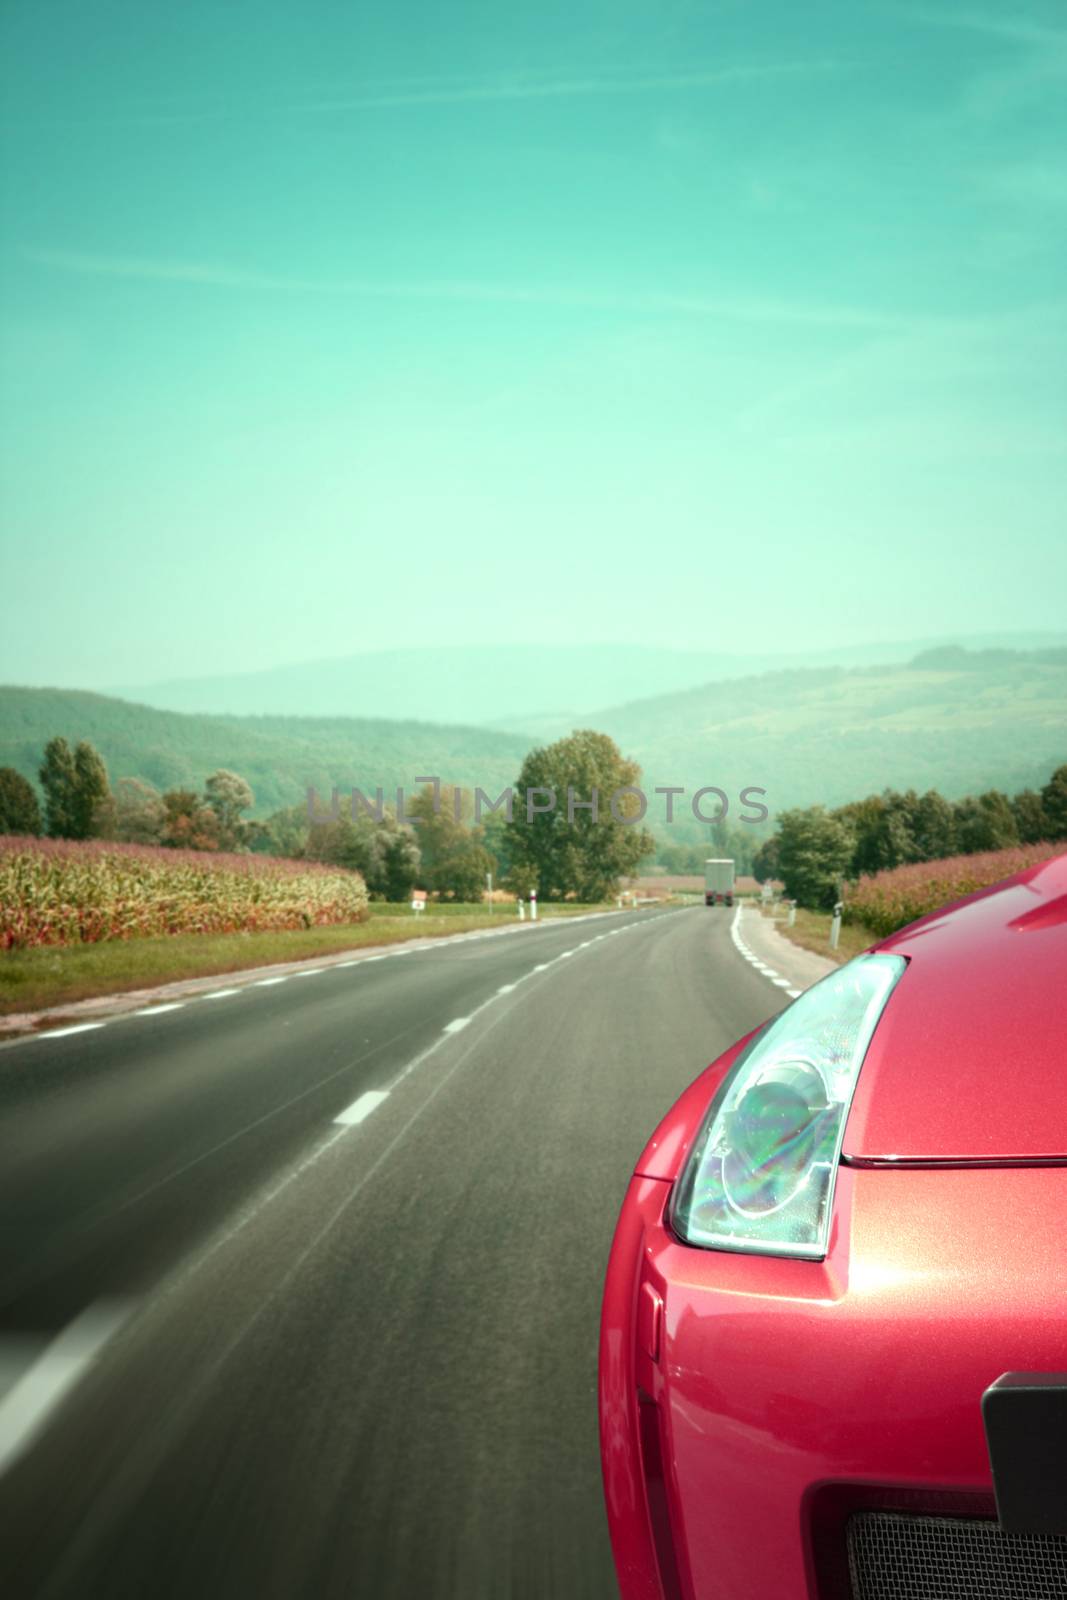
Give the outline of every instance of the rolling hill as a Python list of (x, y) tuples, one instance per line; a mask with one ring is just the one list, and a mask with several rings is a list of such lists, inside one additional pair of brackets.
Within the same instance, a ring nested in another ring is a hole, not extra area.
[(503, 787), (514, 778), (530, 741), (520, 736), (470, 727), (365, 719), (183, 715), (81, 691), (0, 687), (0, 761), (34, 781), (45, 741), (54, 734), (91, 741), (102, 753), (111, 779), (138, 777), (162, 789), (184, 786), (199, 790), (208, 774), (221, 766), (239, 772), (252, 786), (257, 817), (304, 800), (309, 784), (325, 799), (334, 785), (343, 791), (357, 785), (367, 793), (380, 783), (387, 791), (400, 783), (411, 790), (415, 776), (437, 774), (460, 784)]
[[(543, 727), (572, 726), (574, 718), (587, 718), (600, 708), (689, 691), (693, 686), (794, 669), (904, 664), (926, 647), (948, 643), (945, 639), (816, 648), (803, 637), (798, 644), (756, 637), (745, 653), (659, 648), (632, 643), (564, 645), (520, 643), (506, 645), (454, 644), (445, 647), (411, 646), (249, 672), (104, 689), (103, 693), (163, 709), (193, 713), (406, 719), (465, 725), (490, 725), (525, 734), (539, 734)], [(1067, 645), (1067, 636), (1005, 634), (962, 641), (974, 648), (997, 646), (1019, 649)]]
[[(642, 766), (646, 791), (657, 785), (718, 786), (734, 797), (745, 785), (763, 788), (772, 812), (796, 804), (838, 804), (887, 787), (939, 788), (949, 799), (995, 786), (1010, 791), (1043, 783), (1054, 766), (1067, 759), (1067, 649), (1019, 652), (946, 648), (923, 652), (910, 664), (768, 672), (615, 706), (581, 717), (578, 724), (607, 732)], [(180, 714), (80, 691), (4, 687), (0, 692), (0, 761), (34, 780), (44, 742), (53, 734), (90, 739), (104, 755), (112, 779), (136, 775), (162, 788), (185, 785), (199, 789), (208, 773), (221, 766), (239, 771), (253, 785), (257, 816), (303, 800), (309, 783), (318, 790), (413, 786), (415, 777), (435, 772), (451, 782), (497, 791), (515, 779), (529, 746), (569, 731), (573, 718), (541, 719), (533, 735), (470, 726), (378, 719)], [(693, 833), (696, 825), (683, 817), (677, 836)], [(655, 802), (648, 822), (659, 821), (662, 803)]]

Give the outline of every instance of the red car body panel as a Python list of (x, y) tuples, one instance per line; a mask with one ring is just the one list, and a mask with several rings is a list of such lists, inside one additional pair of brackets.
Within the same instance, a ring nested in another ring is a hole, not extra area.
[[(846, 1518), (860, 1507), (994, 1516), (993, 1484), (980, 1407), (982, 1393), (1006, 1371), (1067, 1371), (1067, 1164), (1048, 1164), (1064, 1146), (1067, 931), (1054, 906), (1067, 888), (1067, 858), (1058, 858), (878, 946), (910, 958), (873, 1038), (847, 1127), (845, 1159), (838, 1174), (828, 1254), (821, 1262), (692, 1248), (678, 1241), (665, 1218), (671, 1189), (717, 1088), (742, 1045), (729, 1051), (687, 1090), (648, 1142), (625, 1198), (608, 1267), (601, 1332), (600, 1391), (603, 1466), (610, 1527), (623, 1600), (843, 1600), (852, 1594), (845, 1552)], [(1026, 976), (1014, 991), (1004, 969)], [(904, 1154), (921, 1164), (879, 1160)]]

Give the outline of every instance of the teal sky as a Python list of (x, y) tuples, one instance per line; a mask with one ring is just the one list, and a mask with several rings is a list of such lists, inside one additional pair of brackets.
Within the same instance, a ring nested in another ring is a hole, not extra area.
[(814, 643), (1063, 626), (1067, 593), (1067, 160), (1067, 18), (1061, 4), (903, 7), (765, 0), (504, 4), (114, 4), (9, 0), (3, 9), (2, 492), (1, 680), (86, 687), (242, 669), (409, 643), (622, 640), (726, 649)]

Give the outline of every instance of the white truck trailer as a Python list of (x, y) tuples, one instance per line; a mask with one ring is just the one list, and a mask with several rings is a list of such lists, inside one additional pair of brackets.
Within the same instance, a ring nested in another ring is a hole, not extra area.
[(705, 864), (705, 905), (709, 906), (723, 904), (732, 907), (734, 899), (735, 862), (731, 858), (707, 858)]

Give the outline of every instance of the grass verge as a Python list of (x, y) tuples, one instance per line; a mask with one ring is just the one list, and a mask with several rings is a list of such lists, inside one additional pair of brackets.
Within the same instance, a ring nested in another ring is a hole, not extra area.
[(837, 951), (831, 950), (829, 941), (832, 913), (808, 910), (798, 907), (794, 927), (788, 927), (785, 917), (774, 918), (774, 926), (787, 938), (801, 947), (841, 964), (860, 954), (876, 942), (879, 936), (861, 924), (842, 925)]
[[(409, 910), (376, 902), (369, 920), (363, 923), (284, 931), (209, 935), (181, 935), (62, 947), (46, 947), (0, 952), (0, 1014), (39, 1010), (84, 999), (255, 967), (299, 961), (418, 938), (438, 937), (517, 923), (518, 918), (510, 908), (497, 907), (491, 914), (479, 906), (447, 905), (415, 915)], [(607, 907), (567, 905), (541, 907), (538, 914), (544, 921)]]

